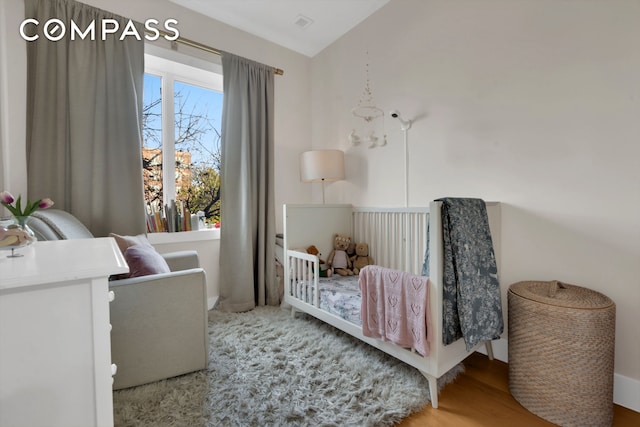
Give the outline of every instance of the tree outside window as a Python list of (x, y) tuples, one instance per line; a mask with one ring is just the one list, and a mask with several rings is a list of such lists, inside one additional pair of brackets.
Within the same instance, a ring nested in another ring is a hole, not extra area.
[[(169, 73), (154, 73), (150, 72), (145, 75), (144, 83), (143, 120), (143, 166), (145, 199), (148, 211), (162, 212), (164, 207), (173, 200), (193, 214), (202, 211), (208, 224), (220, 224), (220, 173), (221, 155), (220, 148), (222, 100), (223, 94), (219, 91), (181, 80), (179, 76)], [(172, 96), (162, 96), (168, 93)]]

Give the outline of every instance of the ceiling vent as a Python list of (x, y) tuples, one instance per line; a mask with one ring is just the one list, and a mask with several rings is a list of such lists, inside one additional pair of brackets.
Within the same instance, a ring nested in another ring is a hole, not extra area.
[(304, 29), (311, 25), (314, 21), (310, 18), (307, 17), (303, 15), (298, 15), (293, 23), (297, 26), (302, 29)]

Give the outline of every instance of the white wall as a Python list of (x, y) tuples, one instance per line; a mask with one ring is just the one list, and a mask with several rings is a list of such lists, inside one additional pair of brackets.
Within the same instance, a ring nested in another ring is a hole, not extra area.
[[(299, 182), (298, 157), (300, 153), (309, 149), (311, 144), (310, 129), (310, 59), (304, 56), (180, 7), (166, 0), (86, 0), (82, 2), (140, 21), (155, 17), (161, 22), (168, 18), (176, 18), (182, 36), (201, 43), (283, 69), (284, 75), (275, 77), (275, 175), (276, 231), (282, 231), (282, 203), (307, 203), (310, 199), (309, 187)], [(24, 5), (22, 0), (0, 0), (0, 166), (0, 191), (8, 188), (14, 195), (27, 193), (25, 141), (26, 133), (26, 42), (20, 38), (18, 28), (24, 17)], [(207, 273), (207, 291), (210, 306), (217, 299), (219, 292), (218, 262), (219, 258), (219, 240), (192, 243), (157, 243), (159, 252), (189, 249), (198, 249), (201, 262)], [(220, 63), (220, 57), (180, 45), (179, 52)], [(169, 45), (158, 43), (158, 47), (168, 49)]]
[[(140, 21), (155, 17), (161, 22), (168, 18), (177, 18), (181, 36), (223, 50), (283, 69), (284, 75), (275, 77), (275, 175), (276, 231), (282, 231), (282, 203), (307, 203), (310, 199), (309, 187), (299, 182), (298, 157), (300, 153), (309, 149), (311, 144), (310, 129), (310, 59), (306, 57), (178, 6), (166, 0), (86, 0), (82, 2)], [(24, 4), (22, 0), (0, 0), (0, 96), (0, 184), (14, 194), (27, 194), (25, 141), (26, 133), (26, 42), (20, 38), (18, 28), (24, 17)], [(219, 254), (219, 241), (215, 240), (206, 245), (196, 244), (203, 266), (207, 270), (208, 294), (210, 302), (216, 299), (219, 293), (217, 265)], [(180, 45), (179, 52), (220, 63), (218, 56)], [(186, 243), (161, 244), (158, 249), (162, 252), (190, 248)], [(156, 43), (157, 47), (169, 49), (169, 44)]]
[[(82, 2), (140, 21), (153, 18), (163, 21), (168, 18), (177, 18), (181, 36), (254, 60), (283, 69), (284, 75), (275, 77), (275, 163), (276, 230), (282, 230), (282, 203), (307, 203), (310, 199), (309, 187), (299, 182), (298, 157), (301, 152), (310, 148), (310, 62), (309, 58), (188, 10), (166, 0), (86, 0)], [(26, 43), (19, 37), (18, 28), (24, 17), (24, 5), (22, 0), (0, 0), (0, 91), (2, 95), (0, 113), (4, 119), (1, 127), (0, 142), (8, 146), (8, 150), (2, 150), (2, 174), (5, 178), (5, 187), (15, 194), (26, 192), (26, 159), (24, 149), (26, 97)], [(220, 63), (220, 57), (180, 45), (179, 50)]]
[[(409, 205), (421, 205), (442, 196), (478, 197), (502, 202), (502, 282), (505, 292), (509, 285), (520, 280), (560, 280), (598, 290), (613, 299), (617, 306), (615, 369), (617, 384), (628, 378), (640, 394), (640, 335), (638, 331), (640, 300), (640, 59), (640, 1), (634, 0), (482, 0), (394, 0), (312, 60), (312, 136), (314, 148), (340, 148), (346, 150), (347, 180), (327, 186), (327, 201), (334, 203), (350, 202), (359, 205), (404, 205), (403, 135), (398, 121), (385, 117), (389, 143), (383, 148), (350, 147), (347, 142), (349, 132), (363, 124), (349, 113), (362, 95), (368, 49), (371, 86), (376, 103), (385, 110), (398, 109), (407, 118), (416, 120), (409, 132)], [(640, 410), (635, 394), (635, 410)]]
[[(128, 17), (142, 21), (152, 17), (162, 21), (168, 18), (177, 19), (181, 36), (238, 55), (285, 70), (283, 76), (275, 76), (275, 176), (276, 230), (282, 230), (282, 204), (308, 201), (308, 189), (300, 183), (298, 167), (298, 155), (310, 147), (310, 106), (308, 100), (310, 96), (310, 61), (307, 57), (181, 7), (166, 0), (84, 0), (85, 3)], [(219, 61), (219, 56), (204, 54), (213, 61)], [(199, 52), (183, 49), (197, 55), (203, 55)]]
[[(276, 77), (276, 208), (278, 230), (282, 230), (281, 203), (309, 203), (309, 185), (299, 183), (298, 155), (312, 144), (316, 148), (341, 148), (347, 151), (347, 180), (327, 185), (327, 202), (366, 205), (404, 205), (403, 137), (398, 122), (385, 118), (389, 145), (371, 150), (347, 146), (346, 135), (360, 123), (349, 113), (361, 96), (364, 84), (365, 51), (369, 51), (371, 86), (377, 103), (386, 110), (397, 109), (416, 122), (408, 133), (410, 149), (410, 205), (423, 205), (437, 196), (467, 196), (502, 201), (502, 286), (521, 280), (557, 279), (595, 289), (611, 297), (617, 304), (616, 347), (616, 384), (627, 377), (634, 388), (640, 379), (640, 334), (636, 326), (640, 318), (640, 130), (640, 0), (619, 0), (394, 0), (312, 60), (162, 0), (89, 0), (85, 2), (138, 20), (177, 17), (182, 36), (284, 69), (285, 75)], [(26, 189), (24, 158), (25, 65), (24, 44), (16, 32), (23, 13), (20, 0), (0, 0), (0, 84), (3, 146), (2, 169), (6, 188), (18, 193)], [(640, 410), (636, 394), (628, 405)], [(319, 186), (313, 186), (315, 201), (320, 199)]]
[[(14, 195), (26, 193), (26, 158), (24, 142), (26, 137), (25, 121), (26, 101), (26, 82), (25, 78), (26, 70), (26, 51), (23, 40), (19, 37), (18, 26), (24, 15), (24, 5), (22, 1), (8, 0), (0, 0), (0, 168), (0, 190), (10, 190)], [(10, 214), (4, 208), (0, 206), (0, 216)]]

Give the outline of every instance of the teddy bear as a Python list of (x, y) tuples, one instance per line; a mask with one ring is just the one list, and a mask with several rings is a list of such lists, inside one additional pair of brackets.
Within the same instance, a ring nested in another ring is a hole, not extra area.
[(356, 255), (355, 259), (353, 263), (353, 270), (354, 274), (358, 274), (365, 266), (370, 265), (374, 263), (373, 259), (369, 255), (369, 248), (367, 243), (357, 243), (355, 251), (356, 251)]
[(352, 263), (346, 251), (351, 243), (351, 238), (347, 236), (339, 234), (334, 235), (334, 241), (333, 248), (327, 260), (328, 266), (336, 273), (342, 276), (354, 275), (352, 268)]
[(327, 267), (326, 261), (321, 258), (321, 254), (318, 249), (315, 245), (310, 245), (306, 250), (307, 253), (317, 256), (320, 264), (320, 268), (319, 277), (332, 277), (332, 269)]
[(357, 255), (356, 254), (356, 246), (355, 242), (352, 241), (346, 250), (348, 258), (352, 261), (352, 265), (355, 260)]

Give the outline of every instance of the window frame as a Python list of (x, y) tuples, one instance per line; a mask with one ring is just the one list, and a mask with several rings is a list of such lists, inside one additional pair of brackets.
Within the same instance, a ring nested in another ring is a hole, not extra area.
[[(145, 48), (145, 68), (144, 73), (156, 76), (161, 78), (161, 89), (162, 133), (161, 131), (163, 161), (162, 165), (163, 205), (177, 199), (176, 187), (175, 146), (175, 104), (174, 87), (176, 81), (223, 93), (223, 78), (221, 65), (169, 51), (161, 54), (161, 50)], [(172, 154), (168, 163), (166, 153)], [(172, 94), (166, 98), (165, 94)]]

